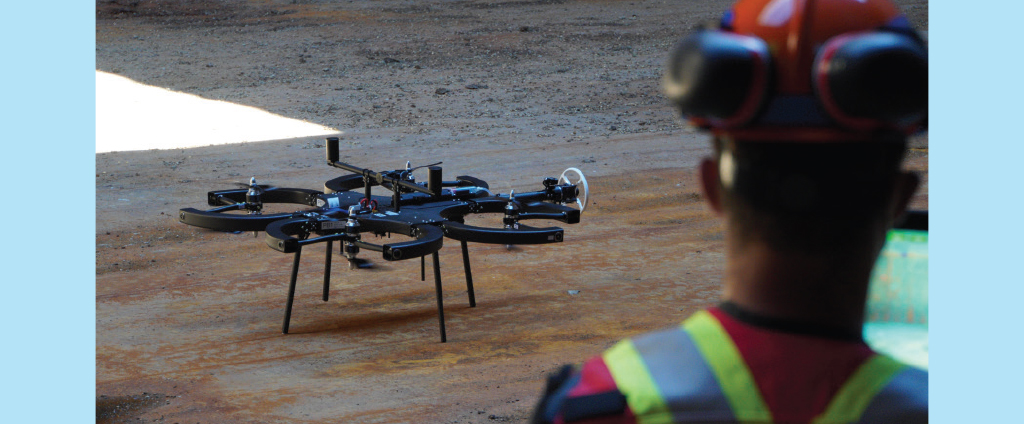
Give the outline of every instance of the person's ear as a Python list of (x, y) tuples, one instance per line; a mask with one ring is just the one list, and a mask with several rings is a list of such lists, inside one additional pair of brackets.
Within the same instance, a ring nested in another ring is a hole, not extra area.
[(894, 192), (894, 206), (892, 219), (896, 219), (903, 215), (906, 210), (913, 195), (919, 186), (920, 182), (920, 178), (916, 173), (910, 172), (900, 172), (897, 177)]
[(704, 158), (701, 162), (699, 168), (699, 177), (701, 184), (704, 198), (712, 211), (719, 216), (723, 214), (722, 201), (722, 188), (717, 161), (710, 158)]

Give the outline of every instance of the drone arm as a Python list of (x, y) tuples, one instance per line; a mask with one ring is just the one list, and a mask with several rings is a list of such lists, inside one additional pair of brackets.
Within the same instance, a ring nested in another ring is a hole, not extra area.
[[(530, 203), (523, 203), (523, 211), (518, 215), (518, 219), (549, 219), (574, 224), (580, 222), (580, 211), (563, 205), (544, 202), (537, 200)], [(505, 206), (510, 201), (506, 198), (496, 196), (474, 199), (470, 202), (471, 206), (460, 208), (450, 208), (442, 215), (450, 220), (459, 215), (464, 215), (468, 213), (500, 213), (504, 211)], [(526, 193), (526, 199), (537, 199), (543, 192)], [(516, 200), (521, 200), (521, 196), (516, 193)]]
[(238, 210), (245, 209), (244, 203), (238, 203), (232, 202), (232, 203), (222, 206), (211, 209), (205, 212), (218, 213), (233, 210)]
[(565, 186), (553, 186), (550, 190), (529, 192), (519, 193), (518, 191), (515, 195), (515, 199), (524, 203), (528, 203), (545, 201), (560, 202), (571, 202), (576, 200), (576, 187), (569, 185)]
[(229, 193), (224, 192), (232, 192), (236, 190), (231, 190), (229, 191), (222, 191), (220, 192), (216, 191), (208, 193), (208, 205), (213, 206), (235, 206), (243, 204), (245, 191), (242, 191), (242, 199), (240, 201), (228, 196)]
[(361, 168), (339, 161), (329, 161), (329, 165), (341, 169), (358, 174), (371, 179), (379, 185), (383, 185), (383, 183), (389, 183), (394, 187), (399, 186), (409, 190), (426, 194), (433, 195), (434, 193), (424, 186), (381, 174), (368, 169)]
[[(556, 202), (572, 202), (576, 200), (577, 190), (575, 186), (569, 185), (563, 185), (561, 186), (554, 186), (547, 190), (519, 193), (515, 192), (515, 200), (521, 203)], [(500, 205), (502, 209), (505, 203), (509, 201), (509, 195), (498, 195), (490, 198), (483, 198), (475, 201), (479, 203), (489, 201), (494, 203), (494, 205), (487, 205), (487, 207)], [(496, 212), (499, 210), (487, 210), (490, 212)]]
[(425, 187), (417, 184), (387, 176), (368, 169), (357, 167), (340, 161), (339, 146), (340, 140), (336, 137), (328, 137), (326, 147), (326, 158), (329, 165), (338, 168), (361, 175), (362, 176), (373, 180), (378, 184), (391, 183), (393, 187), (401, 187), (409, 190), (431, 195), (435, 194)]

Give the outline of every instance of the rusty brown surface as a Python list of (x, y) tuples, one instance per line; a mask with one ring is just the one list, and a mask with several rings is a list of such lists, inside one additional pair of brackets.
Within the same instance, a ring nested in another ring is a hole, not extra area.
[[(497, 191), (536, 189), (542, 176), (557, 176), (566, 166), (580, 167), (590, 179), (591, 202), (578, 225), (566, 225), (565, 243), (507, 249), (503, 246), (470, 244), (477, 307), (469, 308), (458, 243), (448, 241), (440, 254), (448, 343), (439, 343), (433, 282), (419, 280), (419, 261), (377, 262), (373, 270), (347, 270), (336, 255), (329, 302), (320, 300), (324, 251), (318, 245), (304, 250), (289, 335), (280, 333), (292, 257), (267, 248), (261, 237), (205, 231), (177, 223), (177, 209), (205, 205), (205, 193), (254, 176), (281, 186), (317, 189), (339, 173), (323, 164), (322, 139), (312, 138), (183, 149), (97, 154), (96, 393), (99, 422), (258, 423), (346, 422), (526, 422), (547, 374), (562, 364), (582, 361), (621, 338), (673, 324), (717, 300), (722, 259), (721, 225), (703, 208), (693, 168), (708, 151), (707, 139), (679, 121), (659, 93), (660, 63), (675, 39), (699, 21), (716, 17), (728, 2), (525, 1), (521, 2), (316, 2), (312, 1), (97, 2), (97, 67), (143, 82), (249, 105), (343, 129), (344, 160), (375, 170), (443, 160), (446, 177), (465, 174), (483, 178)], [(914, 139), (908, 167), (922, 172), (924, 183), (912, 206), (927, 209), (927, 138)], [(926, 2), (904, 2), (920, 24)], [(500, 225), (500, 216), (487, 216), (477, 222)], [(241, 43), (261, 43), (262, 49), (241, 50)], [(471, 82), (489, 85), (485, 90), (465, 90)], [(452, 95), (434, 95), (437, 87), (450, 87)], [(384, 64), (385, 56), (402, 62)]]

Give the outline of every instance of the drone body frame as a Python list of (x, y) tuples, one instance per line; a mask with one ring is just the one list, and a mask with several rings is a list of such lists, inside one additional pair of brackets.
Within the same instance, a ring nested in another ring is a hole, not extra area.
[[(588, 189), (585, 178), (578, 169), (570, 168), (559, 178), (544, 178), (542, 190), (520, 194), (492, 195), (486, 182), (470, 176), (459, 176), (453, 181), (442, 181), (442, 167), (428, 164), (428, 177), (426, 183), (416, 183), (408, 163), (405, 170), (376, 172), (339, 161), (339, 138), (329, 137), (326, 144), (327, 163), (350, 173), (324, 183), (324, 191), (296, 188), (273, 188), (257, 185), (254, 177), (245, 189), (209, 191), (206, 202), (214, 208), (207, 210), (184, 208), (179, 211), (179, 222), (199, 227), (230, 232), (265, 231), (265, 243), (274, 250), (294, 255), (282, 332), (288, 334), (301, 255), (304, 246), (326, 242), (323, 301), (328, 301), (329, 294), (333, 241), (341, 242), (341, 252), (349, 261), (350, 268), (358, 268), (365, 264), (356, 255), (362, 250), (380, 252), (383, 260), (392, 261), (421, 258), (421, 280), (425, 280), (425, 257), (431, 254), (435, 284), (441, 342), (446, 342), (441, 280), (438, 252), (442, 247), (444, 237), (460, 241), (470, 306), (476, 306), (467, 242), (513, 245), (540, 244), (563, 242), (564, 230), (558, 227), (535, 228), (521, 224), (521, 220), (542, 219), (576, 224), (586, 204)], [(503, 213), (503, 229), (466, 225), (464, 216), (480, 213)], [(303, 205), (313, 208), (290, 213), (263, 214), (264, 203), (286, 203)], [(377, 244), (364, 240), (362, 235), (368, 233), (381, 236), (394, 233), (409, 236), (412, 240), (395, 243)], [(391, 191), (391, 196), (373, 196), (372, 189), (376, 185)], [(579, 176), (573, 184), (566, 175), (570, 170)], [(245, 215), (224, 213), (230, 211), (247, 211)], [(566, 206), (575, 203), (579, 209)]]

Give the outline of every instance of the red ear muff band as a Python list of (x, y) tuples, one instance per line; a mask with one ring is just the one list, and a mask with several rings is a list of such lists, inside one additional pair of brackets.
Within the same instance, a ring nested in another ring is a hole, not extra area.
[(880, 31), (839, 36), (828, 41), (818, 53), (814, 68), (814, 87), (823, 106), (836, 121), (845, 126), (855, 129), (868, 130), (886, 127), (904, 129), (909, 128), (923, 119), (927, 113), (927, 53), (923, 45), (909, 36), (891, 32)]
[(729, 127), (744, 124), (756, 115), (764, 101), (771, 71), (770, 58), (767, 45), (761, 39), (720, 31), (699, 31), (683, 39), (673, 52), (670, 58), (665, 79), (665, 89), (667, 94), (679, 107), (683, 115), (712, 120), (715, 126)]

